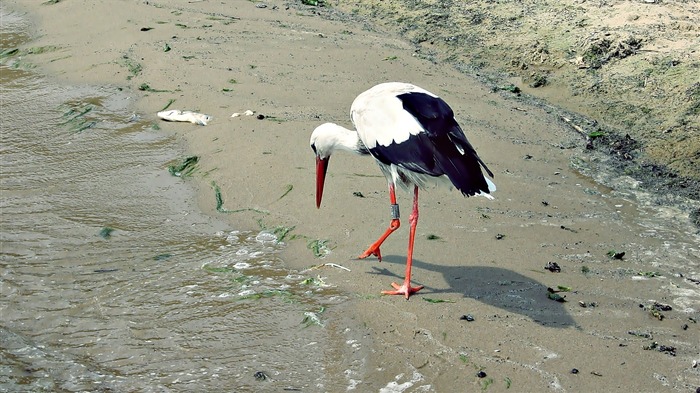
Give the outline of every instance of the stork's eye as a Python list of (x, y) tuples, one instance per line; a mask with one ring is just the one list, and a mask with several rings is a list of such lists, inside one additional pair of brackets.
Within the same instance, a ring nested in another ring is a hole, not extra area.
[(311, 147), (315, 154), (316, 153), (317, 153), (316, 147), (315, 144), (314, 145), (312, 142)]

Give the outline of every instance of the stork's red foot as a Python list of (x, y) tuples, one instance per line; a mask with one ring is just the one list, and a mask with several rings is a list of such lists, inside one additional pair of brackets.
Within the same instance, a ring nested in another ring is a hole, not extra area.
[(415, 293), (424, 288), (424, 286), (410, 287), (410, 280), (406, 279), (402, 286), (394, 282), (390, 285), (396, 289), (393, 291), (382, 291), (382, 294), (389, 295), (403, 295), (408, 300), (411, 295)]
[[(358, 257), (360, 259), (366, 258), (371, 255), (376, 256), (380, 263), (382, 260), (380, 247), (388, 236), (400, 227), (400, 220), (397, 218), (391, 220), (389, 227), (382, 236), (370, 246), (368, 248), (365, 252)], [(390, 191), (392, 198), (392, 202), (395, 203), (395, 197), (392, 184), (390, 187)]]
[(381, 251), (380, 253), (380, 248), (373, 245), (372, 244), (364, 253), (357, 257), (360, 259), (364, 259), (370, 256), (371, 255), (373, 255), (377, 257), (379, 262), (383, 261), (382, 260)]

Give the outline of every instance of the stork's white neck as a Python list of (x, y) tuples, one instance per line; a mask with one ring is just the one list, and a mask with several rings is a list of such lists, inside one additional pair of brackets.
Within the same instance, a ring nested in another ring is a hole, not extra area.
[(311, 143), (315, 145), (317, 152), (323, 157), (327, 157), (331, 155), (336, 151), (341, 150), (349, 151), (358, 154), (362, 154), (363, 144), (361, 143), (357, 132), (343, 127), (333, 123), (325, 123), (315, 129), (311, 138)]
[(337, 129), (337, 137), (336, 148), (353, 152), (358, 154), (358, 145), (359, 137), (356, 131), (345, 128), (341, 126), (337, 126), (336, 131)]

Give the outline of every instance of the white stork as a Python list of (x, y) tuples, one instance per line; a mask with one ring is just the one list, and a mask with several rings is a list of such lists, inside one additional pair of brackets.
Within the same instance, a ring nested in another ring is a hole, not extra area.
[(394, 291), (382, 291), (383, 294), (404, 295), (406, 299), (424, 287), (410, 287), (413, 248), (418, 215), (418, 189), (441, 183), (457, 188), (466, 196), (481, 195), (493, 200), (489, 193), (495, 191), (495, 185), (482, 174), (482, 167), (493, 178), (492, 173), (481, 160), (456, 121), (452, 110), (445, 101), (434, 94), (412, 84), (396, 82), (390, 82), (377, 85), (359, 95), (351, 105), (351, 118), (357, 132), (332, 123), (326, 123), (317, 127), (311, 135), (310, 144), (316, 155), (317, 176), (316, 205), (320, 207), (327, 168), (330, 156), (337, 150), (344, 150), (363, 155), (372, 155), (388, 181), (392, 217), (389, 227), (382, 236), (367, 249), (359, 258), (375, 255), (381, 261), (380, 246), (387, 237), (400, 226), (399, 210), (395, 194), (396, 183), (408, 191), (413, 186), (413, 210), (409, 218), (410, 228), (405, 277), (403, 284), (392, 283)]

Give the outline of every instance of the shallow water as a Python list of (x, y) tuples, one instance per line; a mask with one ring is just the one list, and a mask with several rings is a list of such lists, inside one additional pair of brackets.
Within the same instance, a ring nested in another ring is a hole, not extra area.
[[(2, 211), (0, 269), (0, 391), (129, 391), (152, 392), (185, 391), (259, 391), (319, 387), (325, 383), (322, 361), (324, 354), (323, 306), (343, 299), (310, 276), (287, 271), (278, 255), (284, 246), (270, 232), (237, 231), (198, 213), (187, 180), (171, 176), (166, 166), (182, 159), (175, 139), (129, 111), (131, 100), (116, 88), (60, 86), (7, 60), (0, 67), (0, 95), (2, 99), (2, 132), (0, 136), (0, 207)], [(1, 8), (1, 48), (11, 48), (28, 41), (22, 17)]]

